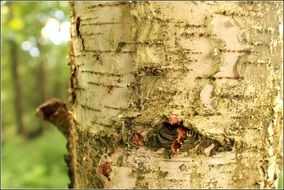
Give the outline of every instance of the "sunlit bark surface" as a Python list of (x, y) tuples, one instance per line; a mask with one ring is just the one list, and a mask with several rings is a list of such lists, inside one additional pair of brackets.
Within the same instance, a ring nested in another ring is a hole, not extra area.
[[(281, 122), (281, 108), (277, 103), (281, 98), (282, 87), (281, 80), (282, 71), (281, 64), (281, 42), (279, 32), (279, 25), (282, 14), (282, 2), (266, 2), (249, 3), (241, 2), (152, 2), (148, 3), (82, 2), (71, 3), (72, 37), (70, 52), (71, 80), (71, 99), (76, 123), (75, 130), (76, 138), (72, 138), (71, 154), (74, 171), (72, 183), (76, 187), (141, 188), (264, 188), (275, 187), (278, 177), (278, 169), (277, 162), (280, 158)], [(200, 143), (190, 148), (185, 147), (190, 134), (183, 140), (178, 139), (177, 145), (169, 140), (169, 146), (164, 146), (159, 138), (161, 127), (170, 123), (179, 123), (184, 131), (193, 130), (196, 135), (209, 143), (202, 149)]]

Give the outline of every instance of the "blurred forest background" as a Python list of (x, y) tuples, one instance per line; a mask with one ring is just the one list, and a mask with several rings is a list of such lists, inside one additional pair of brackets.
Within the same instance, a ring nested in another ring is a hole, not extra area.
[(53, 97), (57, 97), (67, 101), (68, 99), (68, 92), (69, 68), (67, 64), (68, 58), (68, 42), (70, 38), (69, 30), (70, 26), (69, 17), (69, 2), (5, 2), (1, 1), (1, 26), (2, 30), (1, 41), (1, 45), (2, 87), (1, 91), (2, 105), (2, 155), (1, 188), (38, 187), (43, 187), (48, 188), (57, 187), (66, 188), (69, 181), (63, 155), (66, 153), (66, 140), (50, 123), (39, 121), (41, 120), (34, 115), (36, 107), (45, 101)]
[[(67, 66), (70, 35), (69, 32), (70, 25), (69, 18), (69, 2), (5, 2), (1, 1), (1, 26), (2, 30), (1, 41), (1, 65), (2, 69), (1, 73), (2, 85), (1, 93), (2, 109), (1, 117), (2, 129), (1, 137), (2, 149), (1, 188), (37, 188), (41, 187), (48, 188), (66, 188), (69, 181), (67, 174), (67, 169), (64, 160), (64, 155), (66, 152), (66, 141), (63, 135), (48, 123), (40, 121), (34, 114), (36, 107), (45, 101), (53, 97), (57, 97), (67, 101), (70, 71), (68, 65)], [(282, 174), (279, 183), (282, 184)]]

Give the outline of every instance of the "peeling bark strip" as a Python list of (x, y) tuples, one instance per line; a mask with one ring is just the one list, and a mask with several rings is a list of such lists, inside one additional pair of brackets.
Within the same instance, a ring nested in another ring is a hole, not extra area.
[(55, 125), (58, 129), (60, 131), (64, 134), (67, 139), (68, 137), (70, 132), (73, 124), (73, 117), (71, 113), (72, 112), (69, 112), (66, 105), (63, 101), (59, 99), (54, 98), (46, 102), (39, 106), (36, 110), (36, 115), (43, 119), (48, 121)]
[(70, 82), (73, 107), (77, 122), (74, 126), (74, 136), (69, 151), (73, 157), (74, 187), (81, 188), (236, 188), (275, 188), (279, 172), (276, 160), (280, 157), (281, 113), (276, 105), (281, 96), (281, 76), (282, 72), (281, 61), (281, 41), (279, 37), (279, 25), (282, 13), (282, 2), (200, 2), (71, 2), (71, 28), (72, 44), (70, 54), (71, 77)]
[(74, 157), (76, 156), (74, 153), (73, 148), (75, 144), (74, 140), (75, 138), (74, 130), (74, 126), (75, 120), (72, 113), (68, 110), (66, 105), (62, 100), (55, 98), (54, 98), (40, 105), (36, 110), (36, 115), (42, 119), (50, 122), (57, 127), (57, 128), (67, 139), (67, 145), (68, 153), (65, 157), (65, 161), (68, 167), (68, 173), (70, 180), (69, 188), (73, 188), (75, 183), (75, 162)]

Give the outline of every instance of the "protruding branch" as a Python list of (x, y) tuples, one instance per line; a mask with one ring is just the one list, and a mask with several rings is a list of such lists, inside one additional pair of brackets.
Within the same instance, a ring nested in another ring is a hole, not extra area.
[(48, 121), (55, 125), (64, 135), (67, 139), (68, 143), (67, 142), (68, 153), (65, 157), (65, 161), (68, 167), (68, 172), (70, 180), (69, 188), (73, 188), (75, 185), (75, 163), (76, 159), (74, 158), (75, 154), (73, 149), (75, 141), (74, 140), (75, 135), (73, 130), (71, 129), (74, 125), (75, 120), (73, 116), (72, 112), (68, 111), (66, 104), (61, 100), (56, 98), (52, 98), (39, 106), (36, 110), (36, 115), (44, 120)]
[(68, 138), (70, 131), (71, 128), (73, 124), (73, 117), (70, 111), (69, 112), (66, 105), (62, 100), (55, 98), (53, 98), (42, 104), (36, 109), (36, 115), (44, 120), (46, 120), (50, 122), (56, 126), (64, 135)]

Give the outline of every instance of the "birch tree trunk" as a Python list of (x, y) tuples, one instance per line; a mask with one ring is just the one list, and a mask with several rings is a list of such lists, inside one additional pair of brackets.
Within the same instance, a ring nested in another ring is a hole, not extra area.
[(281, 39), (279, 33), (283, 4), (279, 2), (182, 2), (73, 2), (71, 7), (72, 37), (70, 54), (71, 78), (71, 101), (73, 105), (73, 115), (76, 120), (72, 136), (69, 140), (69, 155), (68, 160), (70, 168), (71, 186), (84, 188), (88, 187), (121, 188), (276, 188), (278, 176), (278, 162), (281, 158), (280, 148), (282, 136), (282, 109), (278, 103), (282, 97)]

